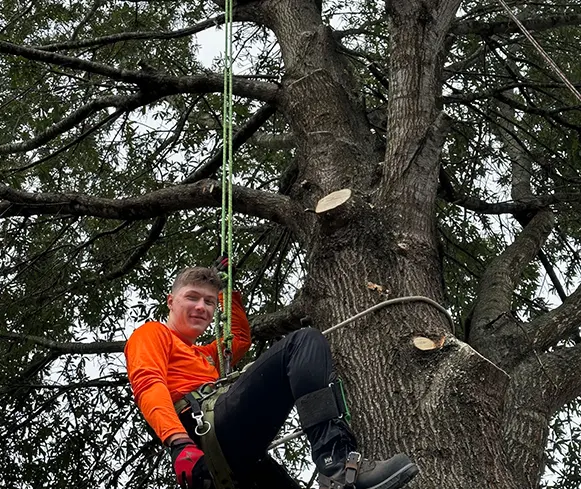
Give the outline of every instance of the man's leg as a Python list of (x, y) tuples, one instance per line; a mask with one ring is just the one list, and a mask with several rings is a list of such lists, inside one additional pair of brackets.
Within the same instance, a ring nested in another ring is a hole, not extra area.
[[(250, 367), (227, 392), (218, 399), (215, 410), (216, 433), (224, 454), (233, 471), (241, 476), (251, 475), (256, 461), (263, 457), (268, 446), (282, 426), (294, 404), (298, 401), (300, 418), (314, 420), (312, 413), (320, 410), (321, 404), (317, 391), (327, 394), (333, 372), (331, 354), (327, 341), (318, 330), (307, 328), (294, 332), (275, 344)], [(350, 453), (356, 451), (356, 440), (344, 419), (332, 417), (310, 425), (304, 430), (311, 445), (313, 460), (321, 474), (320, 479), (321, 487), (336, 488), (349, 484), (352, 471), (346, 466), (348, 462), (360, 469), (355, 482), (355, 489), (398, 489), (418, 473), (418, 469), (405, 454), (399, 454), (386, 461), (351, 460)]]
[(287, 418), (297, 398), (327, 386), (332, 372), (332, 361), (330, 351), (326, 340), (319, 331), (312, 328), (304, 328), (288, 335), (268, 349), (230, 388), (228, 392), (219, 397), (215, 409), (216, 433), (225, 456), (234, 472), (241, 474), (251, 470), (254, 463), (264, 455), (268, 446), (274, 438)]

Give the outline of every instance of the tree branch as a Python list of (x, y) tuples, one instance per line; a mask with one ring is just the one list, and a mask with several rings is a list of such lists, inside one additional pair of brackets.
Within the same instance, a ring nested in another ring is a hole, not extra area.
[(557, 390), (556, 396), (549, 396), (549, 404), (552, 414), (558, 410), (565, 404), (573, 400), (581, 395), (581, 377), (579, 373), (581, 369), (581, 344), (577, 344), (572, 347), (558, 347), (551, 351), (544, 354), (539, 357), (539, 366), (543, 371), (545, 379), (545, 392), (551, 392), (551, 386), (555, 386)]
[(124, 111), (130, 111), (161, 98), (159, 94), (139, 92), (133, 95), (114, 96), (100, 97), (84, 105), (30, 140), (18, 143), (13, 143), (0, 145), (0, 155), (29, 151), (38, 148), (44, 144), (69, 130), (98, 111), (110, 107), (115, 107)]
[(502, 421), (505, 450), (511, 463), (521, 480), (526, 481), (525, 487), (538, 487), (540, 474), (528, 468), (543, 464), (550, 420), (558, 409), (581, 394), (581, 377), (579, 371), (581, 364), (581, 344), (571, 348), (560, 348), (552, 352), (540, 355), (535, 351), (511, 371), (511, 383), (504, 400), (503, 417)]
[(88, 13), (84, 16), (80, 23), (76, 26), (71, 36), (71, 39), (75, 40), (84, 27), (88, 24), (90, 20), (104, 3), (104, 0), (94, 0), (93, 4), (90, 9)]
[[(112, 280), (124, 275), (134, 268), (141, 259), (158, 239), (162, 232), (167, 220), (165, 216), (161, 216), (156, 218), (145, 241), (141, 243), (123, 264), (120, 268), (110, 272), (105, 275), (105, 280)], [(92, 280), (87, 280), (84, 285), (93, 282)], [(94, 280), (96, 282), (100, 279), (96, 279)]]
[(565, 301), (567, 297), (565, 290), (559, 279), (559, 278), (555, 272), (554, 268), (546, 254), (541, 250), (539, 253), (539, 258), (551, 280), (559, 297), (561, 301)]
[(29, 335), (7, 332), (0, 332), (0, 339), (6, 339), (15, 340), (23, 342), (29, 342), (49, 349), (58, 354), (95, 354), (116, 353), (123, 352), (125, 341), (81, 343), (83, 342), (64, 342), (64, 343), (33, 335)]
[[(108, 65), (23, 46), (0, 40), (0, 53), (10, 54), (23, 57), (27, 59), (66, 67), (100, 75), (119, 81), (137, 85), (145, 91), (157, 92), (166, 95), (181, 93), (205, 93), (222, 91), (224, 80), (223, 74), (212, 73), (208, 72), (198, 75), (179, 77), (155, 72), (118, 69)], [(278, 92), (278, 85), (271, 83), (247, 79), (249, 78), (234, 76), (232, 86), (232, 94), (270, 102), (274, 102)]]
[[(274, 105), (266, 104), (253, 114), (241, 128), (236, 133), (233, 137), (232, 144), (232, 153), (236, 152), (276, 111)], [(223, 156), (223, 145), (210, 159), (183, 180), (183, 184), (193, 183), (202, 179), (212, 177), (222, 164)]]
[(251, 319), (251, 329), (253, 340), (270, 340), (284, 335), (288, 333), (301, 328), (305, 323), (306, 316), (304, 305), (300, 299), (283, 308), (276, 312), (255, 317)]
[(470, 325), (470, 343), (483, 354), (503, 368), (508, 370), (530, 351), (531, 341), (526, 331), (511, 311), (514, 291), (526, 266), (535, 258), (554, 226), (554, 217), (551, 211), (544, 210), (535, 215), (529, 223), (510, 245), (488, 265), (479, 284)]
[(122, 376), (116, 380), (111, 380), (95, 379), (87, 381), (68, 384), (64, 385), (60, 384), (24, 384), (20, 385), (16, 384), (10, 384), (11, 387), (24, 387), (28, 389), (41, 390), (59, 390), (64, 391), (85, 388), (90, 388), (115, 387), (124, 386), (129, 384), (128, 378), (126, 376)]
[(472, 323), (473, 328), (481, 329), (493, 322), (502, 315), (510, 311), (514, 291), (524, 269), (537, 255), (541, 247), (552, 230), (554, 223), (553, 213), (549, 211), (543, 211), (534, 216), (529, 223), (516, 238), (513, 243), (509, 246), (489, 264), (484, 273), (479, 288)]
[[(274, 313), (258, 316), (251, 319), (251, 332), (254, 340), (267, 340), (279, 337), (302, 327), (307, 323), (308, 319), (305, 315), (305, 310), (301, 301), (297, 300), (288, 306)], [(84, 343), (80, 342), (57, 342), (44, 337), (7, 332), (0, 332), (0, 339), (9, 340), (15, 340), (21, 342), (29, 342), (41, 347), (51, 349), (51, 361), (55, 360), (58, 356), (66, 354), (97, 354), (118, 353), (123, 351), (126, 341)]]
[(99, 47), (120, 42), (138, 40), (151, 40), (155, 39), (160, 40), (171, 39), (175, 39), (192, 35), (203, 31), (209, 28), (216, 27), (224, 24), (225, 15), (221, 14), (185, 28), (174, 31), (146, 31), (124, 32), (85, 40), (56, 43), (46, 45), (32, 46), (33, 48), (49, 52), (82, 49), (93, 47)]
[[(489, 37), (496, 34), (520, 33), (520, 29), (510, 20), (497, 22), (466, 21), (458, 23), (452, 26), (451, 33), (462, 36), (472, 34)], [(581, 22), (581, 15), (566, 14), (568, 15), (558, 15), (540, 18), (534, 18), (521, 20), (522, 24), (530, 31), (538, 31), (567, 26), (578, 26)]]
[[(497, 97), (503, 102), (508, 104), (507, 100), (500, 98), (504, 93), (511, 90), (527, 88), (540, 90), (551, 89), (561, 89), (566, 86), (562, 83), (536, 83), (528, 81), (520, 81), (497, 87), (493, 87), (482, 92), (477, 92), (463, 93), (456, 90), (449, 84), (446, 86), (453, 91), (453, 95), (447, 95), (441, 98), (445, 104), (459, 103), (468, 105), (475, 101), (482, 100), (486, 100), (492, 97)], [(580, 107), (565, 104), (561, 107), (554, 108), (549, 110), (522, 104), (519, 104), (513, 100), (511, 104), (513, 107), (528, 113), (548, 117), (554, 117), (561, 112), (565, 112), (578, 109)], [(581, 84), (578, 83), (574, 85), (581, 88)]]
[(549, 348), (555, 346), (558, 342), (579, 332), (579, 326), (581, 323), (581, 286), (579, 286), (574, 293), (569, 296), (560, 306), (530, 322), (527, 329), (531, 332), (533, 346), (540, 351), (545, 351)]
[(477, 198), (465, 195), (455, 189), (454, 184), (445, 170), (441, 167), (440, 174), (440, 197), (450, 203), (481, 214), (498, 215), (504, 214), (519, 215), (539, 211), (553, 205), (565, 203), (576, 203), (581, 202), (581, 193), (557, 193), (549, 195), (534, 196), (523, 199), (519, 202), (508, 201), (495, 203), (491, 203)]
[[(121, 199), (111, 199), (71, 193), (31, 193), (17, 190), (0, 183), (0, 206), (0, 217), (36, 215), (41, 214), (66, 214), (126, 220), (146, 219), (160, 216), (181, 210), (205, 207), (221, 207), (221, 183), (213, 180), (203, 180), (196, 183), (165, 188), (140, 196)], [(233, 185), (233, 204), (236, 211), (282, 224), (296, 231), (300, 231), (297, 217), (304, 211), (287, 196)]]

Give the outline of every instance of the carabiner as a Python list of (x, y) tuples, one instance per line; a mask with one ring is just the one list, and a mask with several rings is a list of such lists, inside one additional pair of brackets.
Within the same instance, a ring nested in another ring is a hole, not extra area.
[[(211, 424), (207, 421), (202, 421), (204, 422), (200, 425), (197, 425), (194, 431), (195, 431), (196, 435), (201, 436), (202, 436), (208, 433), (211, 429)], [(201, 431), (200, 427), (204, 427), (205, 424), (206, 426), (204, 431)]]

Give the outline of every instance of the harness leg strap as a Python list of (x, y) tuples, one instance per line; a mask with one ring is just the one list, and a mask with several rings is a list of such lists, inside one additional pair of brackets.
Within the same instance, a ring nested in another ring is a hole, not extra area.
[[(229, 465), (224, 456), (215, 432), (214, 425), (214, 410), (216, 402), (219, 396), (228, 390), (229, 384), (218, 388), (214, 394), (210, 396), (202, 396), (199, 400), (191, 393), (184, 396), (185, 401), (191, 406), (192, 416), (195, 420), (197, 425), (195, 431), (198, 436), (196, 440), (204, 453), (206, 462), (216, 489), (237, 489), (239, 486)], [(176, 411), (179, 413), (185, 404), (180, 402), (176, 404)], [(205, 427), (202, 431), (198, 431), (201, 426)]]
[[(215, 486), (219, 489), (235, 489), (237, 486), (235, 478), (225, 458), (213, 428), (211, 431), (212, 432), (200, 437), (201, 448), (206, 454), (208, 467), (213, 477)], [(217, 395), (207, 400), (204, 404), (206, 420), (214, 427), (214, 409), (216, 401), (219, 396)]]
[(339, 418), (349, 414), (343, 396), (341, 386), (339, 382), (334, 382), (328, 386), (300, 397), (295, 402), (303, 430), (306, 430), (320, 423), (333, 419)]

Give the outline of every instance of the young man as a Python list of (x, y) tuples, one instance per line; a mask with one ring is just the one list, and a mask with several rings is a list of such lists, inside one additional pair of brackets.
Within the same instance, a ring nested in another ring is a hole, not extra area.
[[(226, 460), (237, 479), (251, 481), (259, 462), (296, 403), (305, 433), (311, 445), (313, 460), (320, 473), (320, 488), (339, 489), (353, 485), (357, 489), (399, 489), (418, 473), (418, 469), (405, 454), (399, 454), (386, 461), (371, 461), (364, 459), (357, 453), (355, 439), (347, 424), (338, 414), (332, 387), (333, 370), (330, 350), (327, 341), (317, 329), (303, 328), (288, 335), (268, 349), (216, 402), (214, 423), (216, 436)], [(200, 489), (207, 486), (208, 475), (203, 453), (193, 440), (197, 437), (191, 412), (186, 409), (178, 415), (173, 405), (187, 394), (219, 379), (217, 341), (204, 346), (196, 345), (196, 339), (209, 327), (221, 296), (221, 280), (215, 269), (196, 267), (182, 270), (176, 278), (167, 299), (170, 314), (166, 323), (148, 322), (136, 329), (129, 339), (125, 348), (128, 374), (137, 404), (147, 421), (164, 444), (170, 447), (175, 472), (180, 486), (186, 489)], [(232, 364), (236, 363), (250, 348), (250, 331), (239, 293), (235, 291), (232, 302)]]

